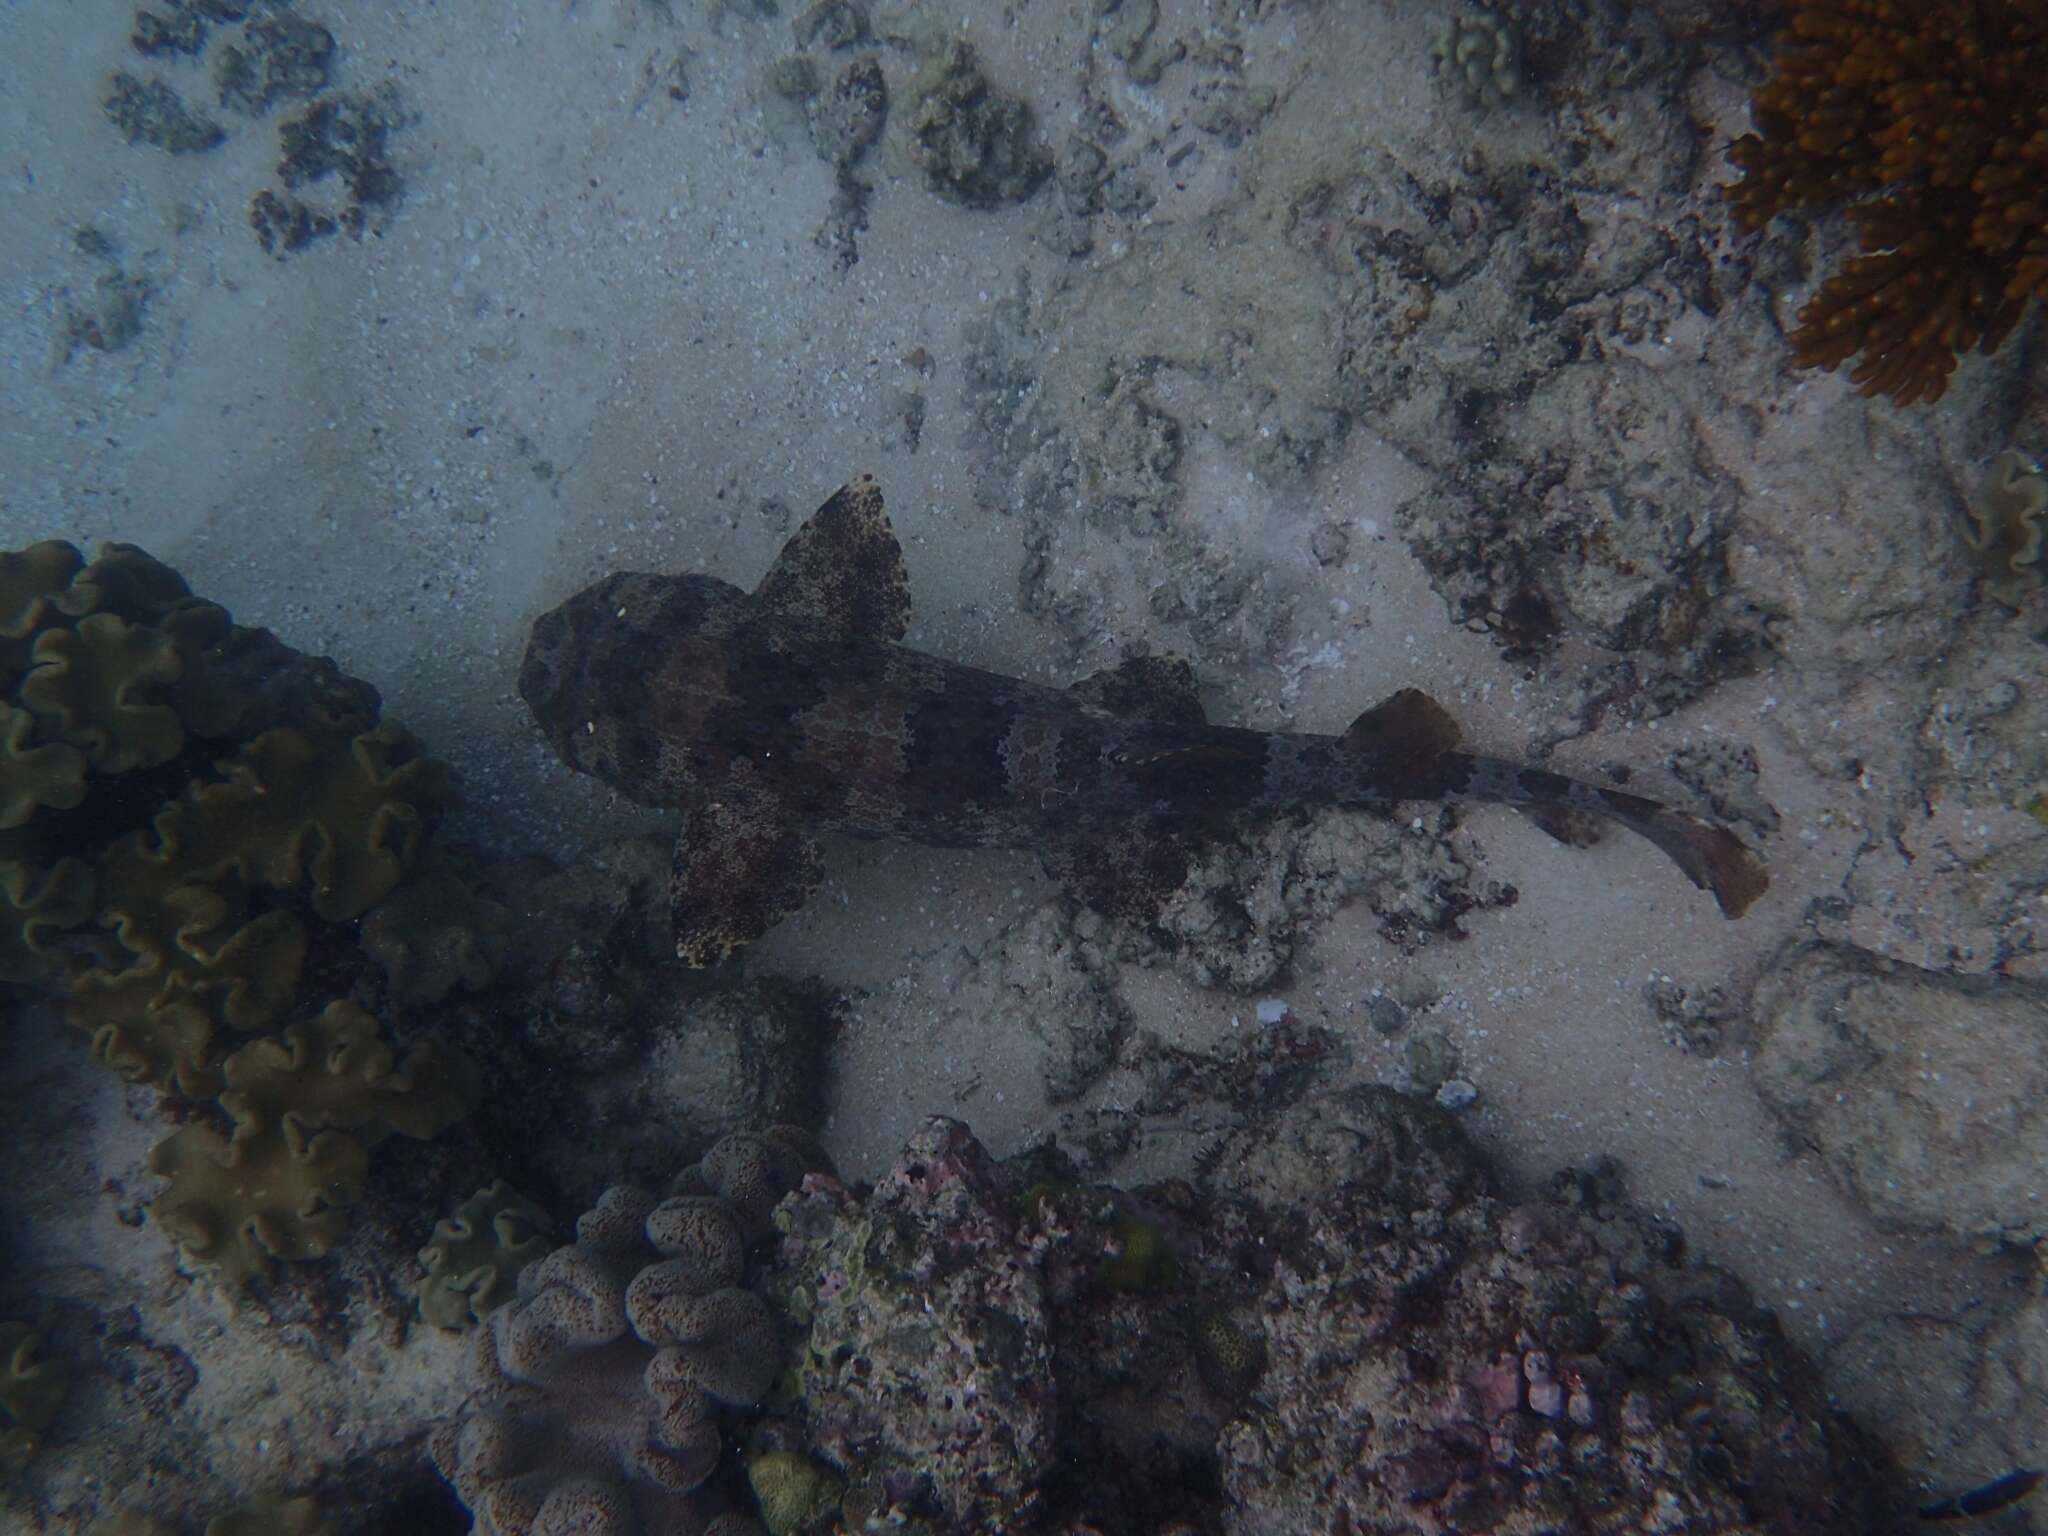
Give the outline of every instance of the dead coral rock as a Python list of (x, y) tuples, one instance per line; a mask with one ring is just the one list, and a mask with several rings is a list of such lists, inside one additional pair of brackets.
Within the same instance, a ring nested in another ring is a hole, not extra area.
[(980, 951), (948, 991), (949, 1032), (968, 1028), (998, 1030), (1005, 1038), (1034, 1037), (1044, 1045), (1038, 1067), (1049, 1101), (1057, 1104), (1076, 1098), (1107, 1071), (1130, 1028), (1130, 1010), (1116, 989), (1114, 959), (1103, 932), (1107, 925), (1093, 912), (1070, 914), (1054, 903), (1028, 913)]
[[(1514, 1530), (1671, 1523), (1696, 1531), (1860, 1531), (1885, 1529), (1891, 1496), (1781, 1335), (1728, 1275), (1684, 1266), (1673, 1232), (1642, 1220), (1550, 1204), (1516, 1215), (1489, 1197), (1477, 1157), (1445, 1116), (1376, 1088), (1309, 1104), (1226, 1143), (1208, 1179), (1226, 1249), (1260, 1231), (1272, 1256), (1257, 1303), (1268, 1358), (1255, 1401), (1221, 1433), (1221, 1477), (1238, 1529)], [(1491, 1380), (1503, 1352), (1520, 1355), (1525, 1388), (1509, 1393)]]
[(1959, 977), (1886, 962), (1848, 945), (1812, 944), (1793, 949), (1776, 960), (1754, 998), (1754, 1072), (1760, 1093), (1820, 1153), (1832, 1172), (1877, 1219), (1890, 1225), (2024, 1244), (2048, 1237), (2048, 1194), (2039, 1172), (2048, 1162), (2048, 1001), (2039, 984), (1996, 977)]
[[(1715, 609), (1714, 599), (1728, 583), (1724, 551), (1737, 499), (1735, 485), (1706, 459), (1685, 390), (1649, 371), (1569, 368), (1539, 383), (1529, 398), (1489, 400), (1482, 405), (1504, 451), (1483, 467), (1458, 473), (1467, 489), (1430, 492), (1401, 508), (1400, 516), (1416, 551), (1460, 619), (1486, 625), (1510, 651), (1538, 653), (1567, 633), (1617, 652), (1646, 651), (1718, 673), (1738, 668), (1746, 649)], [(1553, 451), (1560, 439), (1573, 443), (1569, 455)]]
[(1030, 1513), (1036, 1486), (1055, 1466), (1050, 1321), (1042, 1280), (1018, 1246), (1020, 1188), (959, 1122), (935, 1117), (913, 1137), (895, 1166), (863, 1203), (836, 1187), (809, 1187), (778, 1214), (795, 1272), (779, 1281), (792, 1306), (792, 1321), (810, 1331), (798, 1368), (810, 1444), (847, 1472), (924, 1479), (948, 1529), (998, 1529)]
[(1031, 107), (1020, 99), (1001, 94), (990, 84), (970, 46), (958, 39), (932, 59), (906, 88), (909, 105), (903, 129), (908, 156), (931, 191), (943, 199), (972, 208), (992, 208), (1026, 199), (1051, 175), (1052, 156), (1040, 139)]
[(719, 1496), (701, 1489), (718, 1464), (722, 1441), (716, 1407), (756, 1405), (780, 1368), (776, 1323), (761, 1298), (743, 1287), (748, 1232), (765, 1229), (767, 1208), (820, 1162), (804, 1133), (780, 1127), (724, 1139), (664, 1198), (630, 1186), (613, 1186), (578, 1220), (576, 1240), (520, 1271), (515, 1299), (478, 1331), (474, 1363), (478, 1384), (470, 1411), (435, 1432), (430, 1454), (475, 1516), (478, 1533), (557, 1536), (640, 1531), (699, 1536), (720, 1516)]
[(1286, 969), (1305, 933), (1347, 900), (1362, 899), (1379, 918), (1382, 935), (1405, 947), (1418, 947), (1434, 936), (1458, 936), (1463, 915), (1475, 909), (1512, 903), (1512, 889), (1479, 886), (1451, 845), (1442, 825), (1417, 827), (1369, 812), (1319, 811), (1298, 819), (1271, 818), (1231, 839), (1197, 849), (1179, 886), (1167, 898), (1156, 927), (1176, 968), (1198, 985), (1249, 993), (1267, 986)]
[(1810, 1372), (1731, 1276), (1685, 1264), (1678, 1233), (1619, 1204), (1612, 1177), (1562, 1180), (1552, 1200), (1511, 1208), (1494, 1197), (1484, 1165), (1449, 1116), (1380, 1088), (1312, 1099), (1227, 1137), (1198, 1185), (1168, 1184), (1133, 1195), (1073, 1184), (1052, 1153), (997, 1167), (957, 1121), (931, 1121), (866, 1199), (819, 1180), (781, 1206), (780, 1296), (811, 1337), (800, 1370), (805, 1441), (891, 1519), (928, 1518), (941, 1530), (1171, 1530), (1175, 1519), (1222, 1532), (1669, 1529), (1864, 1534), (1890, 1529), (1901, 1502), (1863, 1439), (1830, 1411)]

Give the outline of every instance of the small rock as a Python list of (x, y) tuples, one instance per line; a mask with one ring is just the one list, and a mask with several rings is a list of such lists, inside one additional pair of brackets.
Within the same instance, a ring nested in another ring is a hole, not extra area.
[(1436, 1091), (1435, 1100), (1439, 1107), (1450, 1112), (1457, 1112), (1471, 1105), (1478, 1096), (1478, 1089), (1469, 1080), (1454, 1078), (1443, 1082)]

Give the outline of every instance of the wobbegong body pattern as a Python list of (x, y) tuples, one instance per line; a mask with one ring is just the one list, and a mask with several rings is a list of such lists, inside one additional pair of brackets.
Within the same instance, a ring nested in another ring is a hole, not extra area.
[(1309, 805), (1378, 806), (1414, 799), (1465, 799), (1516, 804), (1543, 822), (1584, 814), (1618, 822), (1658, 846), (1732, 918), (1766, 888), (1760, 864), (1728, 829), (1648, 799), (1463, 750), (1452, 717), (1424, 692), (1406, 688), (1367, 710), (1341, 735), (1267, 732), (1208, 724), (1183, 660), (1141, 656), (1061, 690), (954, 663), (901, 646), (910, 611), (907, 572), (874, 479), (865, 476), (832, 495), (792, 537), (753, 594), (711, 576), (617, 573), (575, 595), (533, 624), (519, 689), (559, 756), (639, 803), (682, 810), (670, 891), (679, 957), (697, 966), (725, 959), (800, 905), (823, 873), (817, 837), (831, 831), (939, 845), (1032, 848), (1088, 902), (1125, 916), (1148, 920), (1185, 875), (1189, 849), (1238, 820)]

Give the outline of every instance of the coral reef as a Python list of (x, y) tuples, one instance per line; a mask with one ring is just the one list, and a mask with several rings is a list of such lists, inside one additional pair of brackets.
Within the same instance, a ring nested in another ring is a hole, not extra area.
[[(429, 1040), (414, 1043), (401, 1070), (369, 1013), (338, 999), (316, 1018), (305, 1016), (342, 991), (356, 924), (419, 867), (449, 790), (449, 775), (398, 724), (379, 720), (376, 691), (193, 596), (178, 574), (131, 545), (106, 545), (90, 564), (70, 545), (52, 541), (0, 556), (0, 979), (57, 994), (98, 1060), (129, 1080), (192, 1100), (217, 1095), (231, 1137), (201, 1120), (184, 1127), (154, 1152), (151, 1165), (173, 1181), (156, 1211), (189, 1254), (237, 1280), (265, 1269), (270, 1257), (311, 1257), (330, 1248), (359, 1189), (367, 1147), (393, 1130), (429, 1137), (467, 1109), (475, 1094), (467, 1061)], [(489, 956), (469, 953), (464, 981), (484, 975)], [(315, 966), (329, 992), (304, 995)]]
[(419, 1259), (426, 1272), (419, 1294), (420, 1313), (432, 1324), (449, 1329), (467, 1328), (510, 1299), (519, 1273), (548, 1251), (549, 1222), (545, 1212), (520, 1196), (501, 1179), (460, 1204), (453, 1215), (437, 1222), (429, 1244), (420, 1251)]
[(747, 1246), (768, 1231), (768, 1215), (782, 1195), (827, 1163), (806, 1135), (790, 1126), (725, 1137), (681, 1175), (665, 1199), (632, 1186), (614, 1185), (577, 1222), (575, 1240), (520, 1271), (514, 1302), (493, 1312), (472, 1356), (478, 1384), (469, 1410), (433, 1435), (432, 1460), (474, 1513), (481, 1536), (569, 1536), (645, 1530), (687, 1536), (733, 1533), (749, 1528), (705, 1486), (719, 1463), (722, 1440), (716, 1407), (758, 1405), (780, 1369), (776, 1322), (760, 1297), (744, 1287)]
[(1752, 99), (1756, 131), (1736, 141), (1729, 156), (1743, 174), (1728, 190), (1740, 224), (1754, 231), (1776, 214), (1846, 203), (1862, 252), (1829, 277), (1801, 310), (1791, 340), (1798, 365), (1831, 369), (1861, 353), (1849, 377), (1866, 394), (1885, 394), (1901, 405), (1940, 399), (1962, 351), (1994, 352), (2016, 325), (2028, 300), (2048, 291), (2048, 100), (2040, 86), (2048, 67), (2048, 18), (2032, 0), (1796, 0), (1778, 47), (1774, 73)]
[[(1197, 1184), (1171, 1183), (1131, 1194), (1077, 1187), (1046, 1152), (998, 1166), (958, 1121), (931, 1120), (865, 1197), (816, 1178), (776, 1212), (784, 1238), (775, 1286), (794, 1323), (810, 1329), (791, 1412), (804, 1444), (848, 1480), (840, 1518), (937, 1531), (1268, 1531), (1630, 1529), (1868, 1533), (1890, 1529), (1901, 1506), (1883, 1462), (1828, 1405), (1809, 1371), (1732, 1276), (1687, 1264), (1675, 1230), (1612, 1203), (1602, 1182), (1562, 1177), (1547, 1201), (1507, 1205), (1451, 1119), (1388, 1090), (1367, 1088), (1314, 1100), (1226, 1138)], [(1174, 1253), (1174, 1275), (1138, 1288), (1116, 1283), (1138, 1232)]]
[(346, 1223), (346, 1207), (359, 1201), (369, 1148), (393, 1132), (428, 1140), (468, 1112), (477, 1091), (470, 1061), (429, 1039), (410, 1049), (402, 1066), (379, 1036), (377, 1020), (347, 1001), (336, 1001), (315, 1019), (287, 1025), (279, 1038), (257, 1040), (226, 1059), (219, 1104), (235, 1124), (231, 1138), (202, 1123), (187, 1124), (151, 1150), (149, 1168), (171, 1182), (151, 1211), (192, 1262), (216, 1265), (231, 1284), (267, 1271), (271, 1260), (318, 1258), (330, 1250)]
[[(339, 1536), (341, 1528), (322, 1511), (317, 1501), (309, 1497), (260, 1496), (206, 1521), (202, 1536)], [(95, 1527), (92, 1536), (178, 1536), (183, 1527), (159, 1517), (132, 1512), (119, 1514)]]
[(478, 888), (480, 873), (474, 861), (437, 849), (432, 860), (392, 896), (364, 917), (361, 926), (361, 947), (383, 968), (394, 997), (408, 1005), (438, 1003), (458, 988), (479, 991), (503, 968), (510, 942), (511, 916), (506, 906), (483, 895)]

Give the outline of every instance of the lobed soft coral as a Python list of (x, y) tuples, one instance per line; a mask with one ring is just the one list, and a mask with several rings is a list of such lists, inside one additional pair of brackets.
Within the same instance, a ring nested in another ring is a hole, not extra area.
[(2017, 452), (1999, 453), (1988, 469), (1980, 494), (1967, 510), (1968, 525), (1964, 537), (1971, 554), (1984, 573), (1987, 590), (2000, 602), (2014, 609), (2022, 607), (2030, 595), (2048, 586), (2048, 474)]
[(1994, 352), (2016, 325), (2029, 298), (2048, 296), (2048, 11), (2038, 0), (1793, 0), (1789, 27), (1779, 40), (1774, 75), (1752, 98), (1756, 131), (1736, 141), (1729, 154), (1743, 176), (1727, 190), (1741, 225), (1754, 231), (1778, 213), (1847, 203), (1862, 253), (1829, 277), (1800, 311), (1792, 340), (1798, 365), (1832, 369), (1862, 353), (1850, 376), (1865, 394), (1886, 394), (1901, 405), (1939, 399), (1962, 351)]
[(760, 1527), (741, 1511), (723, 1511), (705, 1488), (719, 1461), (723, 1438), (713, 1407), (758, 1405), (781, 1367), (777, 1325), (764, 1301), (744, 1285), (748, 1244), (769, 1232), (768, 1212), (807, 1172), (830, 1168), (808, 1137), (791, 1127), (725, 1137), (662, 1198), (633, 1186), (612, 1186), (577, 1222), (575, 1240), (520, 1270), (514, 1301), (493, 1311), (476, 1338), (477, 1389), (471, 1408), (432, 1436), (432, 1459), (472, 1511), (478, 1536), (614, 1536), (641, 1530), (683, 1536), (741, 1536)]

